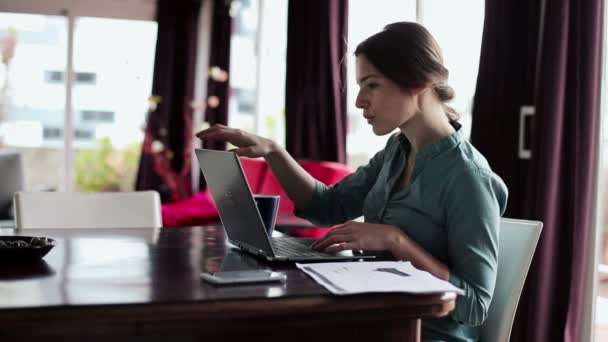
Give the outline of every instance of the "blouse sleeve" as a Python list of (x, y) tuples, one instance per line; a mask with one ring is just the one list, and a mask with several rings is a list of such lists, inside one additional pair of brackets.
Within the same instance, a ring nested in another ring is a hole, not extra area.
[(465, 295), (457, 298), (455, 310), (451, 314), (454, 320), (470, 325), (480, 325), (486, 319), (494, 290), (497, 272), (498, 254), (498, 234), (500, 218), (506, 207), (508, 192), (506, 186), (499, 177), (489, 170), (475, 168), (471, 168), (454, 178), (446, 193), (446, 210), (448, 238), (448, 266), (450, 270), (450, 282), (465, 291)]
[(330, 226), (348, 221), (362, 215), (363, 202), (368, 192), (374, 184), (381, 169), (384, 161), (385, 150), (381, 150), (371, 159), (367, 165), (360, 167), (352, 174), (344, 178), (333, 186), (329, 186), (317, 181), (313, 196), (307, 207), (302, 209), (296, 208), (294, 211), (296, 216), (307, 219), (318, 226)]

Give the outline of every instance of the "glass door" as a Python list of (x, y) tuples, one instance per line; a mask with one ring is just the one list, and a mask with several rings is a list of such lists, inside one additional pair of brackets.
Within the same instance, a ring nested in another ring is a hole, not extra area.
[(62, 16), (0, 12), (0, 44), (3, 59), (0, 65), (0, 148), (20, 151), (24, 161), (26, 190), (70, 190), (85, 191), (132, 190), (137, 164), (151, 89), (157, 30), (156, 22), (149, 20), (116, 19), (66, 15)]

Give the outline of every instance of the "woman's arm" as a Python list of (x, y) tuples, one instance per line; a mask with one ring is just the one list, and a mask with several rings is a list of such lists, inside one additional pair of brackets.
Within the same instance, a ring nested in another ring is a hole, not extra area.
[(311, 247), (317, 250), (333, 253), (345, 250), (390, 251), (396, 259), (411, 262), (413, 266), (421, 270), (427, 271), (437, 277), (444, 280), (449, 280), (450, 274), (448, 267), (429, 253), (400, 229), (396, 226), (384, 224), (374, 224), (351, 221), (335, 227), (322, 238), (317, 241)]
[(279, 182), (289, 198), (293, 201), (296, 207), (302, 208), (307, 206), (312, 197), (315, 187), (315, 179), (311, 176), (291, 157), (287, 151), (270, 139), (251, 134), (241, 130), (228, 127), (221, 125), (215, 125), (198, 133), (195, 135), (203, 140), (212, 140), (228, 142), (237, 147), (234, 151), (240, 156), (255, 158), (264, 157)]
[(265, 155), (265, 159), (273, 173), (281, 185), (286, 194), (292, 201), (296, 208), (306, 208), (312, 198), (316, 186), (315, 179), (297, 163), (293, 157), (283, 148), (274, 142), (271, 142), (271, 148), (269, 153)]
[(450, 272), (448, 268), (445, 264), (438, 260), (412, 239), (396, 227), (398, 232), (395, 238), (392, 239), (392, 244), (389, 245), (389, 250), (397, 260), (410, 261), (415, 268), (426, 271), (438, 278), (448, 281), (450, 277)]
[[(240, 156), (256, 158), (257, 157), (264, 157), (273, 173), (289, 198), (294, 202), (297, 216), (304, 218), (320, 226), (331, 226), (361, 216), (364, 200), (370, 189), (375, 183), (382, 168), (384, 160), (384, 150), (377, 153), (367, 165), (358, 168), (356, 172), (344, 178), (332, 186), (327, 186), (317, 181), (290, 156), (287, 151), (271, 140), (239, 130), (220, 125), (215, 125), (210, 128), (197, 133), (196, 136), (204, 140), (214, 140), (228, 142), (238, 147), (233, 150)], [(395, 138), (391, 138), (386, 144), (395, 143)]]
[(483, 323), (487, 316), (495, 286), (498, 264), (498, 241), (500, 218), (505, 209), (507, 200), (507, 190), (502, 180), (487, 169), (472, 167), (454, 176), (443, 199), (446, 204), (446, 225), (448, 237), (447, 251), (450, 270), (450, 282), (465, 291), (465, 295), (457, 297), (456, 308), (450, 315), (454, 320), (475, 326)]

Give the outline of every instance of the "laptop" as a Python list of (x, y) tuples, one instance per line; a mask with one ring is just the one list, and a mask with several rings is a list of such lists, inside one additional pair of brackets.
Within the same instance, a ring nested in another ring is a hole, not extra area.
[(234, 152), (219, 151), (203, 149), (195, 149), (200, 168), (214, 199), (229, 242), (246, 252), (270, 261), (286, 261), (309, 262), (369, 259), (376, 258), (372, 255), (354, 255), (349, 251), (336, 254), (329, 254), (315, 251), (309, 247), (316, 239), (287, 237), (273, 237), (269, 236), (259, 213), (238, 157)]

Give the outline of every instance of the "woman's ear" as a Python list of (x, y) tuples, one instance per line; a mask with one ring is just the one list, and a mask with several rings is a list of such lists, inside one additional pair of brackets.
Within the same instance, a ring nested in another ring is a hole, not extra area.
[(425, 83), (423, 84), (417, 85), (410, 88), (410, 94), (413, 96), (421, 95), (422, 93), (431, 87), (430, 83)]
[(424, 100), (422, 95), (428, 90), (432, 90), (430, 83), (426, 84), (424, 84), (410, 88), (410, 93), (413, 98), (415, 98), (417, 104), (418, 110), (422, 109)]
[(425, 83), (418, 86), (413, 87), (411, 88), (412, 96), (420, 95), (426, 91), (427, 90), (431, 88), (431, 84), (429, 83)]

